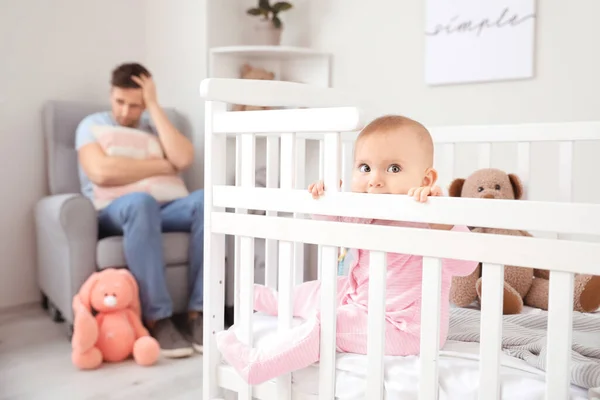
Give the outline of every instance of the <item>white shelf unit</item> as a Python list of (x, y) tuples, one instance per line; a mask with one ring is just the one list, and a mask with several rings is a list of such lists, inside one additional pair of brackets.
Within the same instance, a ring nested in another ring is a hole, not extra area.
[(210, 77), (227, 78), (236, 78), (240, 76), (240, 68), (245, 63), (272, 71), (275, 75), (276, 80), (290, 81), (328, 87), (331, 86), (331, 54), (307, 48), (284, 46), (228, 46), (212, 48), (209, 54), (209, 62), (208, 73)]
[[(274, 73), (276, 80), (308, 84), (326, 87), (331, 87), (332, 65), (332, 54), (308, 48), (285, 46), (226, 46), (209, 49), (208, 66), (208, 76), (216, 78), (241, 78), (241, 66), (247, 63), (254, 67), (264, 68)], [(297, 177), (297, 188), (305, 187), (309, 182), (319, 178), (320, 145), (315, 141), (304, 141), (298, 145), (304, 152), (305, 165), (309, 166), (304, 172)], [(226, 266), (226, 306), (234, 306), (234, 281), (233, 277), (235, 269), (232, 260), (235, 252), (234, 242), (228, 238), (226, 246), (227, 261)], [(255, 239), (255, 279), (257, 283), (264, 283), (264, 240)], [(316, 255), (317, 249), (307, 245), (304, 249), (305, 269), (304, 275), (306, 279), (316, 279), (317, 267)], [(235, 164), (236, 148), (235, 139), (231, 138), (228, 142), (227, 149), (227, 184), (235, 184)], [(258, 138), (256, 142), (256, 168), (266, 167), (266, 143), (265, 139)]]

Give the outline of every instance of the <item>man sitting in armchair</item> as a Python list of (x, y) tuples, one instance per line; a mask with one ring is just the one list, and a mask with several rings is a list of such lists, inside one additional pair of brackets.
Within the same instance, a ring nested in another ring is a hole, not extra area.
[[(169, 202), (159, 202), (151, 195), (143, 191), (133, 191), (116, 198), (98, 211), (99, 233), (101, 237), (122, 235), (125, 259), (139, 286), (142, 316), (152, 335), (159, 343), (163, 354), (167, 357), (189, 357), (195, 348), (198, 352), (202, 352), (203, 300), (203, 262), (204, 190), (199, 190)], [(194, 153), (192, 143), (172, 125), (157, 100), (155, 85), (151, 75), (145, 67), (135, 62), (119, 65), (112, 73), (110, 97), (111, 111), (96, 113), (88, 116), (79, 124), (76, 134), (76, 145), (79, 161), (79, 172), (83, 194), (93, 200), (95, 187), (123, 187), (150, 177), (176, 175), (190, 167), (193, 161)], [(190, 288), (188, 328), (187, 332), (179, 332), (171, 319), (173, 305), (166, 285), (162, 237), (162, 232), (190, 232)], [(93, 126), (126, 127), (144, 131), (157, 137), (165, 157), (140, 159), (107, 155), (93, 133)]]

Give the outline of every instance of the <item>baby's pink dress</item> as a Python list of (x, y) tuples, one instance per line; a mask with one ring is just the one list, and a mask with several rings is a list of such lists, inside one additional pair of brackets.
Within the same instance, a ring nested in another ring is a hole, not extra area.
[[(267, 346), (252, 348), (240, 341), (235, 334), (236, 327), (216, 334), (217, 347), (227, 362), (250, 384), (259, 384), (273, 378), (311, 365), (319, 360), (320, 336), (320, 281), (309, 281), (295, 287), (293, 298), (294, 306), (293, 315), (307, 320), (270, 342)], [(395, 356), (418, 355), (420, 348), (420, 334), (422, 275), (422, 257), (408, 254), (387, 253), (385, 354)], [(357, 261), (350, 266), (348, 276), (338, 277), (336, 342), (338, 351), (361, 354), (367, 354), (369, 269), (369, 250), (358, 250)], [(461, 260), (443, 259), (440, 337), (440, 346), (445, 345), (449, 320), (449, 294), (452, 276), (464, 276), (473, 272), (479, 262)], [(277, 292), (267, 287), (255, 284), (255, 310), (277, 316)], [(356, 218), (314, 216), (314, 218), (354, 223), (372, 224), (430, 229), (426, 224)], [(469, 232), (466, 226), (455, 226), (452, 231)]]

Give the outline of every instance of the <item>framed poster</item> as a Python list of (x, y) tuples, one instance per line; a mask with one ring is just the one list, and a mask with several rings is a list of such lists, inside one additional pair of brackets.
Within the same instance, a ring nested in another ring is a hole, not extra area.
[(425, 40), (425, 79), (427, 84), (436, 85), (532, 78), (534, 74), (535, 0), (427, 0), (426, 7)]

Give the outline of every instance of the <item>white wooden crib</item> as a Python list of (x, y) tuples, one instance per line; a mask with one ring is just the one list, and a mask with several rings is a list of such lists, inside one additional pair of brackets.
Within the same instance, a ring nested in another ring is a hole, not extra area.
[[(368, 354), (364, 358), (366, 373), (362, 389), (365, 399), (384, 399), (384, 338), (385, 252), (404, 252), (424, 256), (421, 346), (416, 384), (419, 399), (439, 399), (439, 327), (441, 258), (476, 259), (484, 264), (481, 328), (478, 395), (480, 399), (502, 399), (501, 357), (503, 265), (520, 265), (552, 270), (551, 278), (547, 342), (552, 351), (548, 356), (545, 374), (545, 399), (568, 399), (572, 389), (569, 375), (574, 273), (600, 273), (600, 245), (589, 236), (600, 235), (600, 204), (573, 202), (574, 149), (582, 143), (600, 144), (600, 123), (594, 122), (481, 127), (430, 128), (436, 144), (436, 166), (445, 187), (456, 175), (458, 145), (475, 145), (474, 169), (491, 165), (493, 143), (515, 143), (518, 174), (529, 189), (533, 180), (532, 146), (542, 142), (557, 142), (559, 165), (556, 181), (560, 197), (552, 201), (508, 201), (446, 198), (432, 198), (424, 205), (402, 196), (377, 196), (335, 191), (342, 176), (348, 181), (353, 139), (366, 121), (351, 98), (335, 90), (285, 82), (209, 79), (203, 81), (199, 90), (205, 101), (205, 223), (204, 400), (224, 398), (226, 389), (237, 393), (239, 399), (334, 399), (336, 388), (335, 304), (338, 249), (342, 247), (370, 249), (373, 268), (370, 281)], [(250, 343), (255, 341), (253, 299), (255, 237), (266, 239), (265, 252), (266, 265), (265, 284), (279, 290), (280, 309), (276, 328), (283, 331), (292, 326), (291, 297), (293, 285), (303, 280), (305, 266), (304, 243), (320, 247), (318, 277), (322, 282), (321, 360), (318, 364), (318, 388), (309, 393), (294, 389), (291, 373), (255, 387), (245, 384), (232, 368), (223, 363), (212, 336), (224, 328), (223, 313), (225, 298), (225, 235), (236, 236), (235, 271), (236, 324), (242, 325), (244, 339)], [(304, 218), (312, 213), (526, 230), (537, 234), (535, 238), (414, 230), (377, 226), (353, 226)], [(306, 189), (309, 173), (304, 171), (306, 140), (319, 141), (321, 168), (312, 168), (324, 178), (328, 193), (321, 201), (313, 201)], [(256, 139), (265, 136), (266, 144), (267, 188), (255, 188)], [(237, 185), (226, 185), (226, 137), (236, 136)], [(227, 103), (284, 107), (276, 111), (227, 112)], [(265, 210), (265, 215), (247, 210)]]

